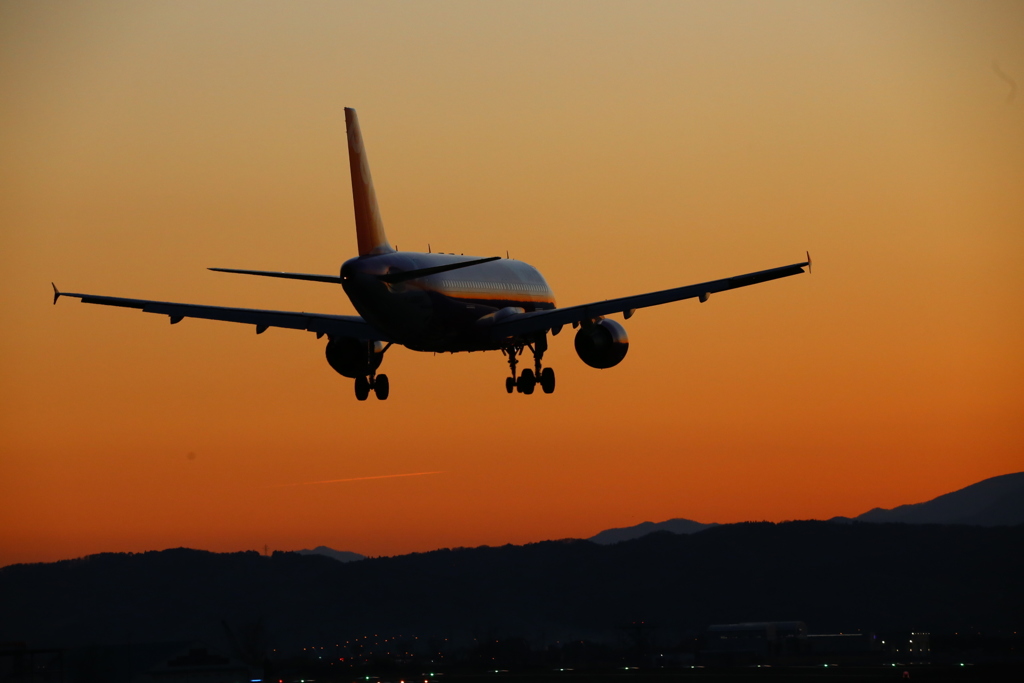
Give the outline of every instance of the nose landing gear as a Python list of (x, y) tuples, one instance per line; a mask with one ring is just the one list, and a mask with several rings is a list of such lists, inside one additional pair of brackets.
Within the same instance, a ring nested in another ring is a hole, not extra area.
[[(514, 391), (529, 395), (534, 393), (535, 388), (538, 383), (545, 394), (552, 394), (555, 389), (555, 375), (553, 369), (543, 367), (541, 362), (547, 347), (546, 336), (540, 338), (531, 344), (509, 346), (501, 351), (507, 356), (511, 374), (505, 381), (506, 392), (510, 394)], [(517, 378), (516, 371), (518, 357), (525, 348), (530, 348), (534, 358), (534, 369), (525, 369)]]

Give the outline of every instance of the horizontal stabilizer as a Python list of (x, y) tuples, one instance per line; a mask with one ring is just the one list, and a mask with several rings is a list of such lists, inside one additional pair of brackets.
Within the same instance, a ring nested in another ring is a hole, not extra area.
[(218, 268), (208, 268), (208, 270), (219, 272), (253, 275), (286, 279), (334, 283), (341, 283), (340, 276), (294, 273), (281, 272)]
[(390, 284), (395, 284), (417, 278), (472, 266), (501, 259), (500, 256), (486, 258), (408, 271), (401, 271), (378, 276), (381, 281)]

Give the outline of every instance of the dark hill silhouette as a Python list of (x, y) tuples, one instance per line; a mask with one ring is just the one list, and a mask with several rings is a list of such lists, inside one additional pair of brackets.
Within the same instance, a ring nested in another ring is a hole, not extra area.
[(891, 509), (876, 508), (854, 518), (859, 521), (870, 522), (896, 522), (916, 524), (964, 524), (984, 526), (992, 526), (1024, 524), (1024, 471), (990, 478), (959, 490), (922, 503), (904, 505)]
[(301, 555), (321, 555), (332, 558), (340, 562), (351, 562), (366, 559), (366, 556), (356, 553), (348, 551), (341, 551), (335, 550), (326, 546), (319, 546), (314, 549), (306, 549), (294, 551)]
[[(922, 503), (904, 505), (891, 509), (875, 508), (854, 518), (838, 516), (828, 520), (837, 523), (848, 523), (852, 521), (923, 524), (963, 524), (983, 526), (995, 526), (1024, 524), (1024, 472), (993, 477), (956, 491)], [(717, 524), (705, 524), (682, 518), (656, 523), (647, 521), (635, 526), (605, 530), (588, 539), (598, 544), (610, 544), (638, 538), (659, 531), (668, 531), (678, 534), (696, 533)]]
[(718, 525), (714, 523), (706, 524), (683, 518), (677, 518), (658, 523), (647, 521), (630, 527), (607, 529), (587, 539), (602, 545), (606, 545), (634, 539), (659, 531), (666, 531), (677, 534), (688, 534), (697, 532)]
[(608, 639), (622, 636), (622, 625), (641, 620), (669, 632), (704, 629), (708, 624), (787, 619), (802, 619), (818, 630), (891, 629), (949, 631), (965, 628), (1014, 630), (1024, 627), (1024, 528), (851, 523), (844, 525), (813, 522), (726, 524), (687, 536), (663, 532), (608, 546), (578, 540), (450, 550), (341, 563), (323, 556), (278, 552), (267, 558), (256, 552), (220, 554), (184, 549), (136, 554), (106, 554), (48, 564), (14, 565), (0, 569), (0, 641), (28, 641), (36, 646), (202, 639), (212, 643), (229, 625), (257, 624), (275, 648), (383, 632), (447, 637), (483, 634)]

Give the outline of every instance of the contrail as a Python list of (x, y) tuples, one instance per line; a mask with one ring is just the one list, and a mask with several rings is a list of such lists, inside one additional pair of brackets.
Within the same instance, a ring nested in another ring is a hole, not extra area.
[(305, 482), (289, 484), (283, 484), (277, 485), (274, 487), (281, 487), (307, 485), (348, 482), (381, 479), (430, 475), (443, 473), (443, 471), (429, 471), (427, 472), (409, 473), (385, 475), (380, 475), (341, 479)]

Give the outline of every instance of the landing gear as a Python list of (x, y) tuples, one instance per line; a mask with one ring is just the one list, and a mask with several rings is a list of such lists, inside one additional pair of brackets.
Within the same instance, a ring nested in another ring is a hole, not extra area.
[[(544, 368), (541, 363), (544, 353), (547, 349), (546, 335), (536, 340), (531, 344), (511, 346), (501, 350), (507, 357), (511, 373), (510, 377), (506, 378), (505, 385), (507, 393), (517, 392), (528, 395), (534, 393), (535, 388), (538, 383), (545, 394), (552, 394), (555, 389), (555, 378), (554, 371), (550, 368)], [(517, 378), (516, 371), (519, 356), (525, 348), (529, 348), (534, 356), (534, 369), (525, 369)]]
[(517, 380), (517, 387), (520, 392), (521, 393), (529, 395), (533, 393), (536, 385), (536, 379), (532, 370), (526, 368)]
[(552, 368), (544, 368), (540, 375), (539, 382), (544, 393), (549, 394), (553, 393), (555, 389), (555, 375)]
[(376, 377), (372, 387), (378, 400), (386, 400), (389, 395), (389, 381), (387, 375), (383, 374), (376, 376)]
[(355, 380), (355, 394), (358, 401), (366, 401), (372, 389), (372, 390), (378, 400), (386, 400), (389, 396), (390, 390), (389, 381), (387, 375), (383, 374), (379, 375), (366, 377), (357, 377)]
[(368, 398), (370, 390), (370, 384), (368, 378), (361, 376), (356, 378), (355, 383), (355, 393), (357, 400), (364, 401)]
[[(386, 400), (390, 393), (390, 386), (388, 377), (384, 374), (376, 375), (375, 371), (381, 361), (380, 357), (390, 346), (390, 342), (383, 350), (377, 351), (371, 343), (368, 348), (369, 358), (366, 367), (370, 369), (370, 374), (366, 376), (356, 376), (355, 381), (355, 394), (358, 401), (366, 401), (372, 390), (378, 400)], [(372, 354), (379, 353), (377, 357)]]

